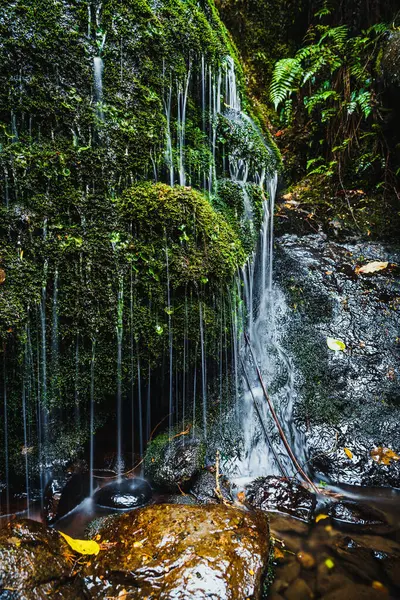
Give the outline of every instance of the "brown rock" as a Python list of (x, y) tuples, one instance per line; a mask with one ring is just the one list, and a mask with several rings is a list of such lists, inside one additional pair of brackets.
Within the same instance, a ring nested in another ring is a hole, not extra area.
[(266, 516), (256, 510), (253, 514), (222, 505), (192, 506), (163, 504), (150, 506), (123, 515), (107, 523), (99, 532), (102, 541), (107, 541), (116, 545), (100, 553), (85, 569), (86, 582), (93, 598), (106, 596), (116, 597), (124, 590), (133, 599), (156, 597), (160, 599), (197, 599), (239, 600), (261, 597), (262, 582), (269, 556), (269, 531)]
[(348, 598), (355, 600), (382, 600), (385, 598), (385, 594), (368, 586), (353, 583), (335, 590), (324, 596), (323, 595), (323, 600), (343, 600)]
[(0, 529), (0, 596), (8, 590), (7, 598), (20, 598), (26, 600), (44, 600), (50, 598), (56, 598), (60, 600), (70, 600), (84, 597), (83, 584), (71, 576), (71, 566), (67, 561), (67, 557), (71, 554), (71, 550), (58, 533), (34, 521), (24, 519), (17, 521), (12, 521)]
[(288, 600), (311, 600), (314, 596), (312, 591), (305, 581), (302, 579), (296, 579), (288, 588), (285, 593), (285, 598)]
[(301, 551), (303, 552), (298, 552), (297, 557), (297, 559), (303, 568), (307, 569), (311, 569), (315, 566), (316, 562), (315, 559), (312, 554), (305, 552)]

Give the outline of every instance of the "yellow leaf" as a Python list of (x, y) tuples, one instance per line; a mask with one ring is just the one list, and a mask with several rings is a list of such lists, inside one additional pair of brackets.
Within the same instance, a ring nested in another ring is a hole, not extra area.
[(248, 571), (251, 576), (253, 576), (255, 574), (254, 570), (250, 569), (248, 570), (250, 571)]
[(350, 449), (345, 447), (344, 450), (345, 453), (350, 460), (353, 458), (353, 454)]
[(60, 531), (61, 536), (62, 536), (73, 550), (78, 553), (84, 555), (97, 555), (100, 550), (100, 545), (96, 541), (92, 540), (84, 540), (74, 539), (64, 533)]
[(333, 560), (331, 558), (327, 558), (325, 561), (325, 564), (328, 569), (333, 569), (335, 565)]
[(325, 514), (320, 514), (318, 515), (317, 516), (315, 520), (317, 524), (319, 522), (322, 520), (326, 520), (325, 519), (329, 518), (329, 516)]
[(378, 590), (383, 592), (388, 593), (388, 591), (386, 587), (379, 581), (373, 581), (372, 584), (373, 589)]
[(372, 450), (370, 454), (373, 460), (379, 464), (389, 465), (392, 460), (396, 461), (400, 460), (400, 456), (391, 449), (382, 447), (379, 447)]
[(383, 270), (387, 268), (389, 263), (387, 262), (374, 261), (360, 267), (356, 267), (355, 272), (358, 274), (367, 274), (374, 273), (378, 271)]
[(339, 340), (329, 337), (327, 337), (327, 342), (328, 348), (334, 351), (343, 351), (347, 348), (343, 341)]

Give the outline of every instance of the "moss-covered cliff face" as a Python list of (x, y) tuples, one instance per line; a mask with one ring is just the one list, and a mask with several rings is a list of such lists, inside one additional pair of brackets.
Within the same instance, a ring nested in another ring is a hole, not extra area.
[[(0, 267), (6, 278), (0, 286), (0, 336), (2, 345), (3, 437), (2, 453), (21, 472), (41, 451), (43, 460), (72, 457), (88, 436), (90, 398), (95, 406), (95, 426), (115, 410), (115, 397), (120, 388), (124, 404), (132, 402), (137, 412), (138, 376), (157, 371), (157, 392), (191, 367), (200, 365), (202, 335), (206, 359), (218, 355), (230, 338), (230, 300), (228, 292), (233, 276), (254, 246), (264, 198), (261, 183), (277, 163), (277, 151), (266, 147), (244, 91), (244, 80), (236, 53), (212, 1), (143, 0), (91, 2), (28, 0), (0, 6)], [(157, 416), (167, 409), (158, 398), (150, 401)], [(49, 441), (53, 449), (44, 456), (39, 446)], [(173, 345), (172, 375), (168, 358)], [(147, 414), (147, 431), (152, 422)]]

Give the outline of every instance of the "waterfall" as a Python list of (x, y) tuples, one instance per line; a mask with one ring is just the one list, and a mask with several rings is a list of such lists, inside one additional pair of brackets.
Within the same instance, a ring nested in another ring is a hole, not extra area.
[(92, 497), (94, 489), (94, 479), (93, 475), (94, 465), (94, 413), (95, 409), (94, 404), (95, 378), (95, 359), (96, 343), (94, 338), (92, 341), (91, 363), (90, 372), (90, 462), (89, 466), (90, 472), (90, 496)]
[(122, 353), (123, 331), (123, 304), (124, 300), (123, 287), (123, 278), (121, 275), (120, 282), (120, 288), (118, 294), (117, 319), (117, 327), (116, 325), (117, 333), (117, 470), (119, 477), (121, 475), (123, 467), (122, 446)]
[(96, 106), (96, 112), (97, 116), (100, 121), (104, 121), (103, 100), (103, 78), (104, 64), (103, 60), (100, 55), (93, 58), (94, 62), (94, 95)]

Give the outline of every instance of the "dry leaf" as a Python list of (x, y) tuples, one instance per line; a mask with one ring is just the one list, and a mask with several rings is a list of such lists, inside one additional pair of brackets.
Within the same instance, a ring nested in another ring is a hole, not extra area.
[(315, 520), (317, 524), (319, 522), (322, 520), (328, 519), (329, 517), (328, 515), (324, 514), (319, 514), (319, 516), (318, 514)]
[(237, 493), (237, 500), (238, 498), (239, 502), (243, 502), (242, 503), (244, 502), (246, 497), (245, 492), (242, 491)]
[(64, 538), (71, 548), (76, 552), (83, 555), (97, 555), (100, 550), (100, 545), (96, 541), (92, 540), (84, 540), (74, 539), (64, 533), (60, 531), (60, 535)]
[(345, 447), (344, 450), (345, 453), (350, 460), (353, 458), (353, 454), (350, 449)]
[(361, 267), (356, 267), (355, 272), (358, 274), (367, 274), (374, 273), (378, 271), (383, 270), (387, 268), (389, 263), (385, 262), (373, 261)]
[(280, 559), (284, 559), (285, 557), (284, 553), (279, 548), (275, 546), (274, 549), (274, 559), (276, 560)]
[(6, 272), (2, 269), (0, 269), (0, 284), (4, 283), (4, 282), (6, 278)]
[(373, 460), (379, 464), (389, 465), (392, 460), (396, 461), (400, 460), (400, 456), (391, 449), (382, 447), (378, 447), (371, 451), (371, 456)]

